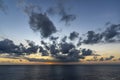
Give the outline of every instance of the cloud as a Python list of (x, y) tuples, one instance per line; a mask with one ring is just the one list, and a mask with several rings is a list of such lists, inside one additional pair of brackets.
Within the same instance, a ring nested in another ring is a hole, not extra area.
[(29, 46), (28, 49), (27, 47), (25, 52), (30, 54), (33, 53), (37, 53), (37, 51), (39, 47), (38, 45), (35, 45), (35, 42), (28, 40), (26, 40)]
[(43, 8), (39, 5), (34, 4), (26, 1), (24, 0), (21, 0), (19, 1), (21, 5), (22, 4), (21, 8), (22, 7), (24, 12), (27, 13), (28, 17), (29, 15), (29, 20), (30, 28), (35, 32), (40, 32), (40, 33), (43, 38), (47, 38), (52, 35), (52, 34), (57, 32), (56, 26), (55, 26), (51, 20), (50, 21), (49, 15), (56, 15), (60, 16), (60, 21), (63, 21), (67, 24), (71, 23), (70, 22), (75, 20), (76, 18), (76, 16), (68, 12), (69, 10), (70, 9), (66, 8), (64, 4), (65, 4), (65, 1), (57, 1), (56, 5), (51, 7), (47, 7), (47, 8), (46, 10), (42, 10)]
[[(65, 42), (61, 41), (58, 43), (53, 43), (49, 44), (51, 43), (46, 43), (43, 41), (42, 40), (42, 44), (47, 45), (49, 48), (50, 49), (45, 51), (48, 51), (50, 55), (49, 56), (51, 55), (53, 57), (56, 59), (58, 59), (60, 61), (79, 61), (79, 59), (84, 59), (85, 56), (90, 56), (91, 54), (91, 56), (95, 55), (93, 51), (89, 49), (77, 49), (77, 45), (76, 47), (75, 44), (64, 41)], [(44, 50), (42, 46), (41, 48), (43, 49), (40, 49), (40, 52), (43, 52)]]
[(47, 50), (44, 50), (43, 47), (39, 46), (39, 48), (40, 50), (38, 51), (42, 53), (42, 56), (48, 56), (49, 55)]
[(0, 53), (10, 53), (8, 54), (16, 53), (20, 53), (19, 48), (17, 45), (15, 45), (13, 41), (8, 39), (3, 39), (5, 40), (0, 41)]
[(105, 23), (106, 26), (112, 23), (109, 21)]
[(67, 36), (64, 36), (61, 40), (62, 42), (66, 42), (67, 38)]
[(71, 14), (66, 14), (68, 15), (63, 15), (61, 19), (61, 21), (65, 21), (66, 25), (67, 24), (71, 21), (74, 21), (76, 18), (76, 16)]
[(101, 34), (97, 33), (96, 33), (93, 31), (88, 31), (87, 34), (87, 39), (83, 40), (83, 43), (87, 44), (91, 44), (98, 43), (101, 41), (103, 36)]
[(38, 5), (28, 2), (24, 0), (21, 1), (21, 0), (20, 1), (22, 5), (20, 6), (27, 15), (28, 15), (29, 19), (29, 24), (31, 29), (35, 32), (39, 32), (43, 38), (47, 38), (54, 33), (58, 31), (57, 30), (56, 27), (53, 23), (49, 18), (46, 12), (47, 11), (42, 11), (42, 7), (41, 7)]
[(80, 50), (78, 50), (74, 48), (70, 50), (68, 56), (73, 60), (77, 60), (81, 59)]
[(52, 44), (51, 46), (50, 44), (50, 54), (51, 52), (52, 56), (56, 56), (57, 54), (58, 52), (59, 54), (59, 51), (56, 46), (57, 45)]
[(114, 56), (108, 56), (110, 57), (104, 57), (106, 58), (101, 57), (99, 60), (100, 61), (105, 61), (112, 60), (112, 59), (116, 57)]
[(41, 43), (45, 48), (45, 49), (49, 50), (50, 48), (47, 43), (42, 40)]
[(37, 51), (39, 47), (38, 45), (34, 45), (36, 44), (32, 41), (28, 40), (26, 40), (29, 46), (27, 47), (26, 47), (21, 43), (18, 45), (14, 44), (14, 42), (13, 41), (8, 39), (3, 39), (5, 40), (0, 41), (0, 53), (8, 53), (12, 55), (14, 52), (16, 56), (17, 55), (23, 55), (23, 53), (28, 53), (29, 54), (33, 53), (37, 53)]
[(70, 21), (74, 21), (76, 18), (76, 16), (72, 14), (68, 13), (67, 12), (65, 8), (63, 3), (60, 3), (57, 5), (58, 9), (58, 13), (61, 17), (61, 19), (60, 20), (65, 22), (67, 25)]
[[(43, 45), (47, 45), (49, 48), (49, 50), (47, 50), (45, 47), (46, 51), (50, 52), (48, 53), (50, 54), (49, 57), (51, 55), (53, 57), (56, 59), (58, 59), (60, 61), (79, 61), (79, 59), (84, 59), (84, 55), (81, 55), (80, 52), (81, 52), (79, 48), (78, 50), (77, 47), (72, 43), (67, 42), (65, 41), (66, 42), (61, 41), (58, 43), (53, 43), (49, 44), (51, 43), (47, 43), (43, 41), (42, 42)], [(45, 52), (44, 51), (43, 47), (41, 47), (40, 50), (41, 53)]]
[(76, 47), (75, 46), (74, 44), (65, 42), (66, 43), (61, 43), (60, 46), (60, 52), (61, 50), (62, 54), (66, 54), (70, 52), (68, 51), (72, 49)]
[(120, 40), (120, 24), (115, 25), (117, 24), (113, 24), (111, 25), (107, 28), (106, 29), (102, 34), (103, 35), (106, 42), (115, 42)]
[(93, 55), (93, 51), (89, 49), (82, 49), (81, 51), (83, 56), (88, 56)]
[(69, 39), (71, 40), (75, 40), (73, 39), (78, 38), (79, 34), (80, 33), (78, 33), (74, 31), (75, 32), (70, 33)]
[(32, 13), (31, 17), (30, 15), (30, 19), (29, 23), (32, 30), (36, 32), (40, 32), (41, 36), (45, 38), (49, 37), (51, 35), (57, 31), (56, 28), (52, 22), (48, 17), (46, 14), (38, 13)]
[(52, 36), (51, 35), (50, 40), (56, 41), (59, 37), (56, 37)]
[(111, 60), (115, 57), (114, 56), (110, 56), (110, 57), (104, 59), (107, 60)]
[(100, 61), (104, 61), (104, 58), (102, 57), (98, 60)]
[(59, 15), (61, 17), (60, 20), (60, 21), (64, 21), (66, 24), (70, 23), (70, 22), (75, 20), (76, 18), (77, 17), (73, 14), (67, 12), (67, 9), (69, 12), (69, 9), (65, 8), (64, 3), (60, 2), (58, 2), (56, 6), (50, 7), (47, 9), (47, 13), (51, 15)]
[[(84, 59), (84, 57), (89, 55), (93, 55), (93, 51), (89, 49), (77, 49), (77, 45), (76, 47), (73, 43), (65, 42), (60, 41), (59, 43), (49, 43), (42, 41), (41, 42), (41, 46), (35, 44), (35, 42), (28, 40), (26, 40), (28, 46), (25, 47), (24, 44), (20, 43), (19, 45), (14, 44), (14, 42), (13, 41), (8, 39), (3, 39), (5, 40), (0, 41), (0, 53), (5, 53), (3, 54), (7, 53), (13, 56), (17, 55), (19, 56), (23, 55), (21, 56), (25, 57), (24, 55), (26, 52), (26, 55), (35, 54), (39, 52), (41, 53), (41, 56), (50, 56), (60, 61), (79, 61), (79, 59)], [(82, 54), (79, 53), (83, 52), (82, 53)]]
[(86, 39), (83, 40), (83, 43), (88, 44), (94, 44), (102, 42), (107, 42), (105, 43), (114, 42), (119, 42), (120, 40), (120, 24), (110, 24), (112, 25), (108, 25), (110, 26), (108, 27), (103, 31), (101, 33), (97, 33), (94, 31), (88, 31), (87, 34)]
[(80, 37), (78, 41), (77, 46), (78, 47), (82, 44), (82, 40), (81, 42), (82, 38)]
[(0, 0), (0, 11), (6, 12), (7, 6), (5, 5), (3, 0)]

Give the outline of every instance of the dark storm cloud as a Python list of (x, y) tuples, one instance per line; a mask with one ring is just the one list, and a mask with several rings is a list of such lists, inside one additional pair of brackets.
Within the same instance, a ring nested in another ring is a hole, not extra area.
[(73, 40), (79, 36), (79, 33), (78, 33), (74, 31), (75, 32), (70, 33), (69, 39), (72, 40)]
[(103, 36), (101, 35), (102, 34), (96, 33), (93, 31), (88, 31), (87, 34), (87, 39), (83, 40), (83, 43), (87, 44), (91, 44), (98, 43), (100, 42)]
[(51, 15), (56, 15), (56, 14), (60, 16), (60, 18), (61, 16), (60, 21), (64, 21), (66, 24), (70, 23), (70, 22), (75, 20), (76, 18), (77, 17), (73, 14), (67, 13), (67, 10), (69, 11), (70, 10), (65, 8), (64, 3), (59, 2), (56, 6), (50, 7), (48, 8), (47, 13)]
[(56, 28), (52, 22), (48, 17), (46, 14), (38, 13), (32, 13), (30, 17), (30, 21), (29, 21), (31, 29), (36, 32), (37, 31), (38, 33), (39, 31), (42, 36), (43, 37), (47, 38), (48, 37), (57, 31)]

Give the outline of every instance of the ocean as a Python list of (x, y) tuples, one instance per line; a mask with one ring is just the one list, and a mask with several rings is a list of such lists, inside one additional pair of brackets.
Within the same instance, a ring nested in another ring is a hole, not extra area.
[(120, 65), (3, 65), (5, 66), (0, 66), (0, 80), (120, 80)]

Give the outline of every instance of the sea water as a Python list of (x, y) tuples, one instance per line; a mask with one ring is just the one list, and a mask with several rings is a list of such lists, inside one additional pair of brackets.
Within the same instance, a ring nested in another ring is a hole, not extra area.
[(0, 80), (120, 80), (120, 65), (15, 65), (17, 66), (13, 65), (3, 65), (5, 66), (0, 66)]

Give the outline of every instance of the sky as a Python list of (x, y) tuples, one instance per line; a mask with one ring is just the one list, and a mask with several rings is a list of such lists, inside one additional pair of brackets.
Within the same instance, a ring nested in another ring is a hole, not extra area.
[[(83, 49), (83, 48), (88, 49), (89, 49), (94, 53), (93, 57), (96, 53), (97, 54), (101, 56), (107, 56), (105, 57), (115, 56), (116, 58), (120, 58), (120, 53), (119, 49), (120, 45), (119, 41), (120, 39), (120, 1), (118, 0), (0, 0), (0, 40), (3, 41), (6, 39), (13, 40), (14, 44), (18, 45), (21, 43), (30, 47), (32, 47), (29, 45), (30, 41), (34, 41), (35, 45), (34, 46), (38, 45), (42, 46), (41, 45), (45, 47), (47, 45), (41, 44), (41, 40), (45, 41), (45, 42), (48, 46), (48, 43), (53, 43), (50, 41), (55, 41), (48, 39), (52, 36), (55, 37), (59, 37), (56, 42), (56, 44), (58, 43), (64, 45), (62, 46), (67, 46), (65, 43), (71, 44), (69, 43), (76, 44), (78, 43), (80, 36), (83, 40), (79, 42), (81, 43), (80, 47), (75, 47), (75, 49), (81, 48), (81, 53)], [(61, 40), (64, 36), (68, 37), (66, 42), (61, 42)], [(59, 57), (57, 53), (57, 57), (55, 54), (55, 58)], [(1, 52), (4, 52), (1, 47)], [(26, 40), (31, 40), (27, 42), (26, 41)], [(70, 35), (71, 33), (71, 38), (69, 37)], [(62, 48), (63, 49), (64, 48), (60, 46), (60, 48)], [(53, 53), (52, 56), (53, 58)]]

